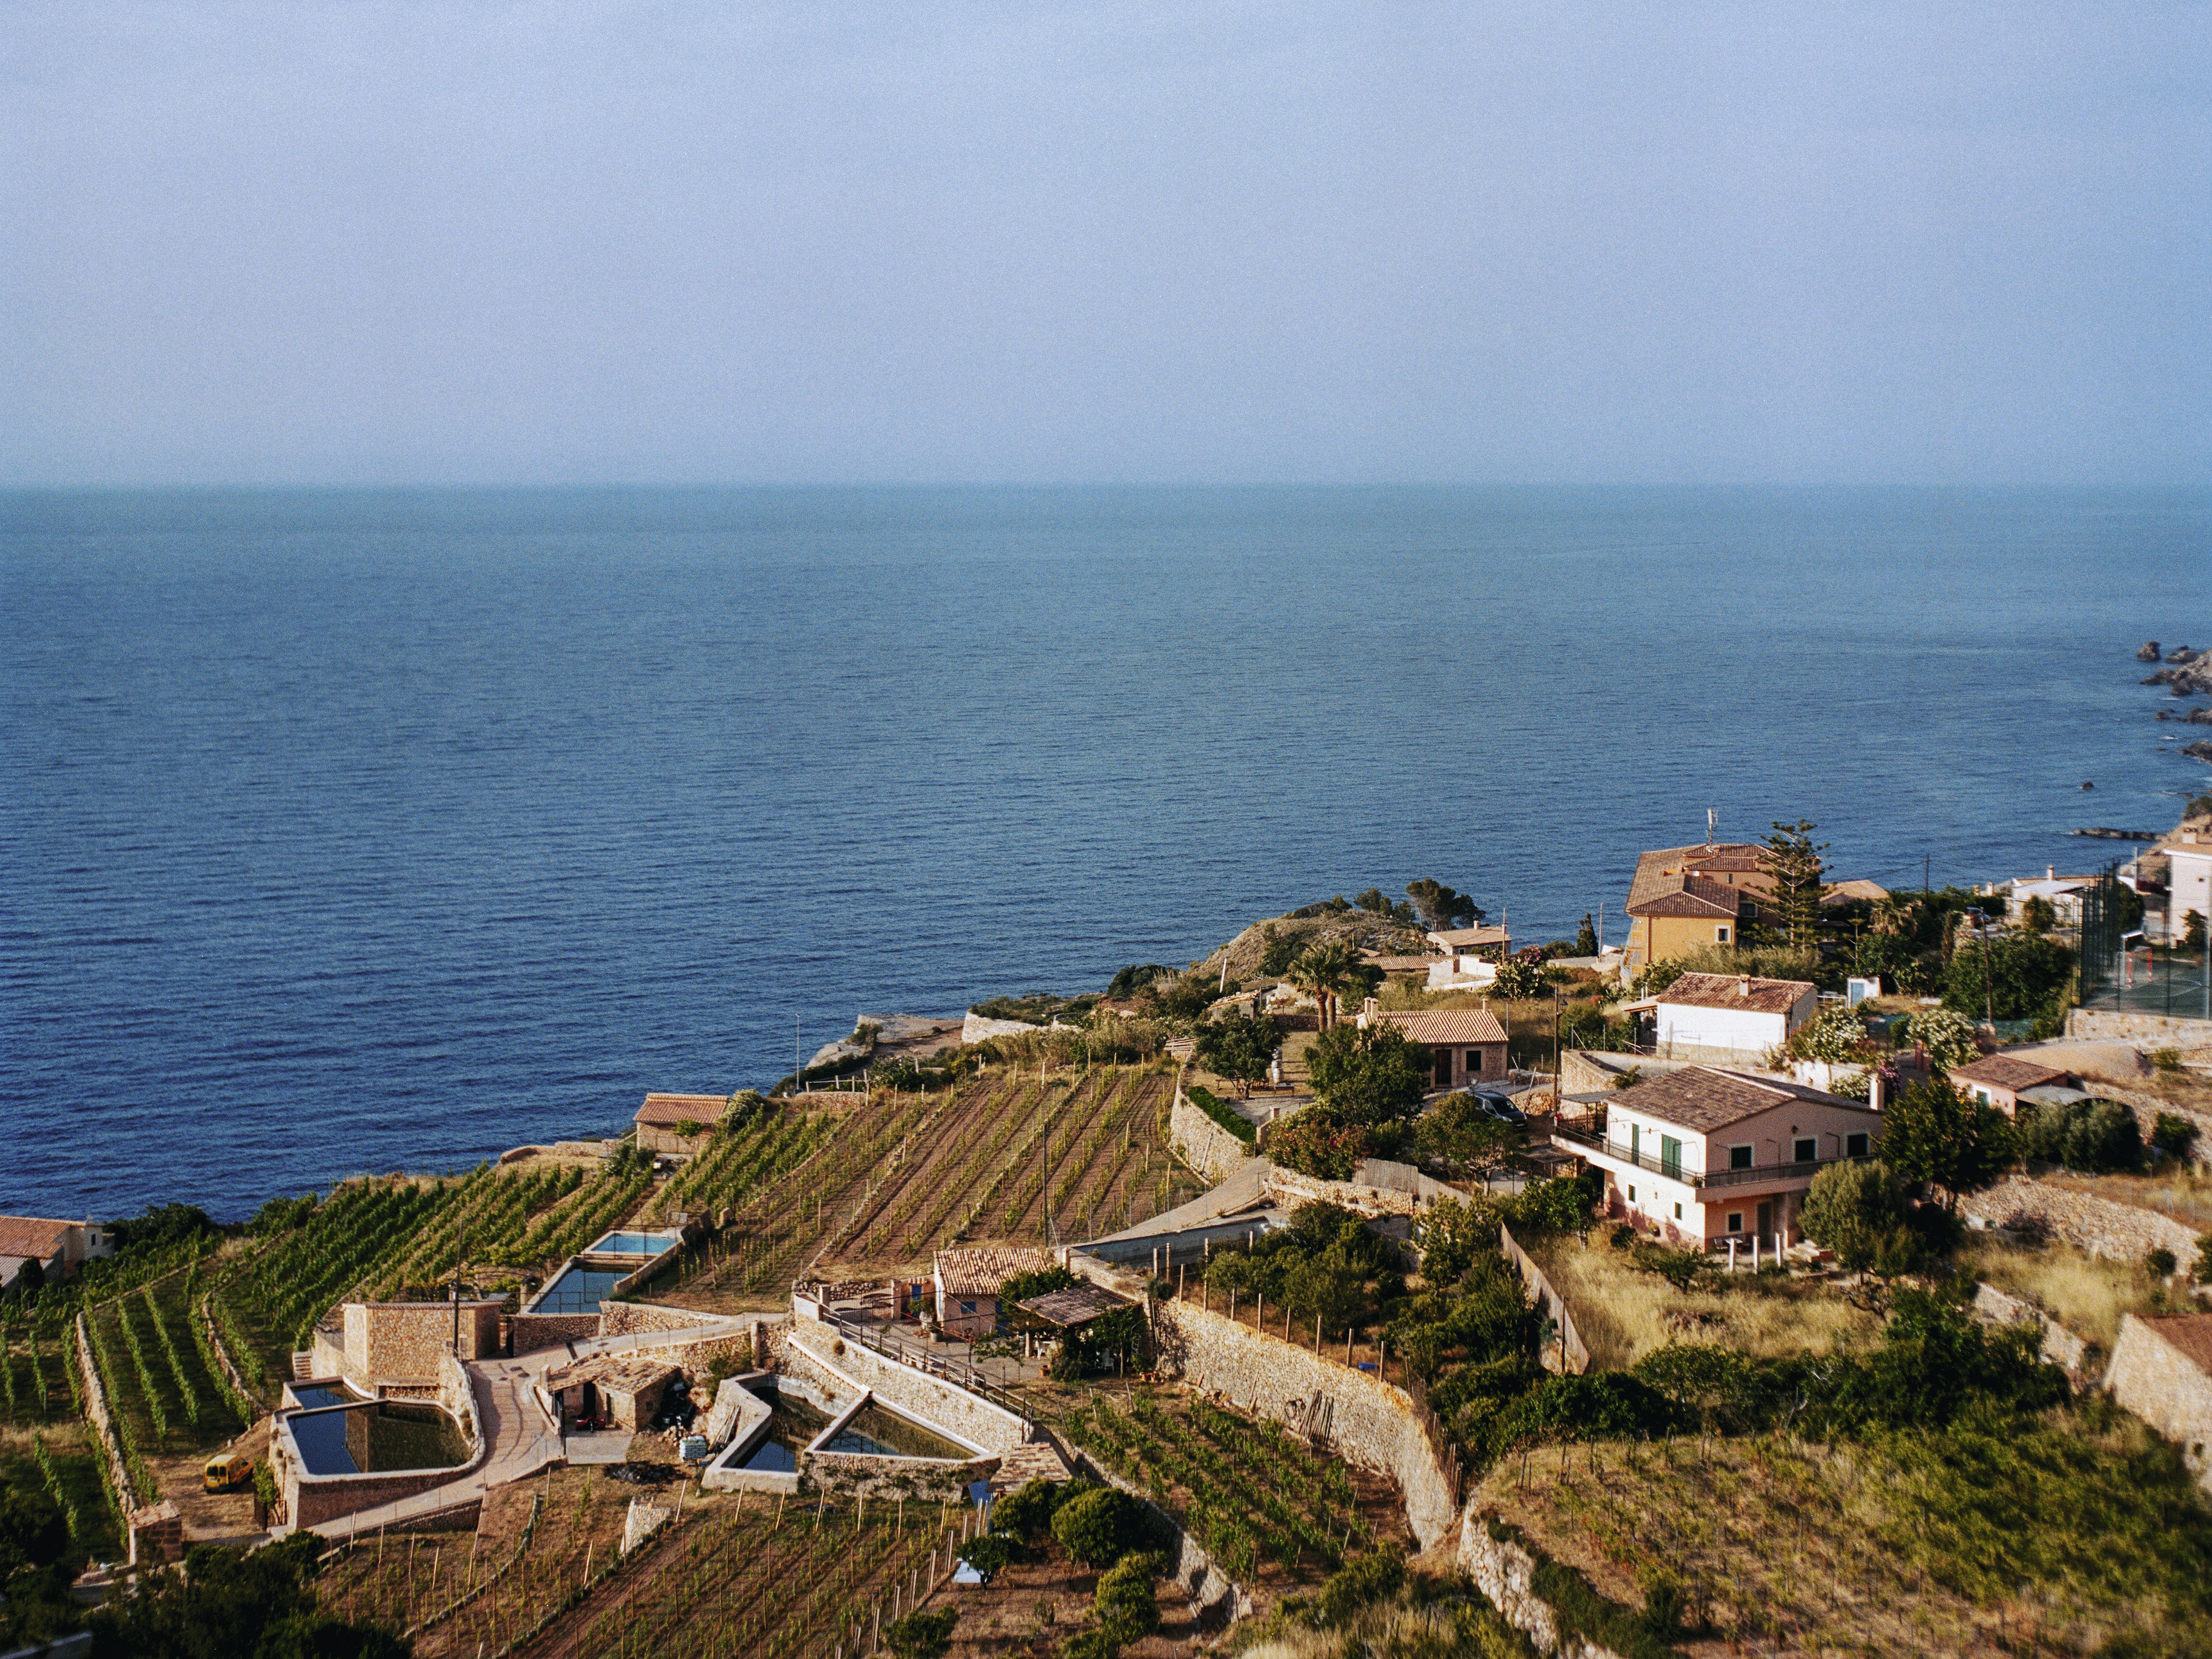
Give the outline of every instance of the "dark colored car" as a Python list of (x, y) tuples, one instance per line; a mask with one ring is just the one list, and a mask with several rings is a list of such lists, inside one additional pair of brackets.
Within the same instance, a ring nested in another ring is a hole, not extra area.
[(1505, 1096), (1482, 1091), (1473, 1091), (1475, 1099), (1486, 1112), (1499, 1121), (1516, 1127), (1526, 1127), (1528, 1115)]

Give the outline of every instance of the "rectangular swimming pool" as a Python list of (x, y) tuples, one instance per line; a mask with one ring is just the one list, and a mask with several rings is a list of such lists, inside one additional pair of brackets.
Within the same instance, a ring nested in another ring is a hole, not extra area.
[(598, 1267), (579, 1263), (564, 1271), (531, 1305), (531, 1312), (544, 1314), (587, 1314), (599, 1312), (603, 1300), (612, 1293), (615, 1285), (634, 1270), (623, 1267)]
[(631, 1231), (616, 1231), (607, 1233), (588, 1249), (587, 1254), (630, 1255), (648, 1257), (657, 1255), (679, 1242), (680, 1235), (673, 1232), (652, 1232)]
[(467, 1461), (465, 1443), (453, 1419), (438, 1407), (405, 1402), (380, 1401), (304, 1413), (289, 1420), (306, 1472), (317, 1475), (342, 1475), (457, 1467)]

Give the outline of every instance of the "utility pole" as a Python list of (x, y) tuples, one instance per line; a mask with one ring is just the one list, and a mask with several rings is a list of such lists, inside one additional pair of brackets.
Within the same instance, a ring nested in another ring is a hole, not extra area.
[(1993, 989), (1993, 976), (1988, 939), (1989, 918), (1984, 914), (1978, 930), (1980, 935), (1984, 964), (1986, 1014), (1994, 1033)]
[(456, 1260), (453, 1284), (453, 1353), (457, 1361), (460, 1358), (459, 1352), (460, 1340), (459, 1331), (460, 1322), (459, 1305), (461, 1273), (465, 1246), (465, 1220), (461, 1223), (457, 1237)]
[(1932, 854), (1923, 854), (1923, 894), (1932, 894), (1932, 877), (1930, 873), (1932, 864)]

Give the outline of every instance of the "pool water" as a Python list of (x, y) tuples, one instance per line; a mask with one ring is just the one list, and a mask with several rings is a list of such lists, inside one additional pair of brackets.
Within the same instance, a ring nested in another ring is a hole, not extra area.
[(746, 1469), (789, 1473), (797, 1470), (797, 1455), (829, 1428), (832, 1417), (799, 1395), (772, 1389), (762, 1390), (760, 1395), (773, 1407), (766, 1437), (747, 1455), (741, 1466)]
[(679, 1242), (679, 1235), (672, 1233), (618, 1231), (609, 1232), (589, 1248), (589, 1253), (656, 1256)]
[(307, 1413), (291, 1419), (291, 1431), (308, 1474), (340, 1475), (457, 1467), (466, 1461), (466, 1445), (453, 1419), (436, 1406), (381, 1401)]
[(821, 1449), (825, 1451), (958, 1461), (969, 1455), (962, 1448), (933, 1431), (871, 1400)]
[(341, 1384), (322, 1384), (312, 1385), (291, 1384), (289, 1391), (298, 1405), (305, 1409), (358, 1403), (362, 1397)]
[(543, 1291), (529, 1310), (546, 1314), (586, 1314), (598, 1312), (604, 1299), (613, 1292), (615, 1285), (632, 1270), (618, 1267), (599, 1268), (580, 1264), (571, 1267)]

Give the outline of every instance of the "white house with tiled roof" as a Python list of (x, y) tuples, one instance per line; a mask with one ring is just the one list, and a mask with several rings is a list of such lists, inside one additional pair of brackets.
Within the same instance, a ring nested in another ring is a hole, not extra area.
[(1813, 982), (1753, 976), (1686, 973), (1650, 1000), (1655, 1015), (1655, 1042), (1659, 1054), (1668, 1058), (1742, 1062), (1758, 1062), (1818, 1012), (1818, 991)]
[(2192, 911), (2204, 917), (2209, 929), (2212, 927), (2212, 817), (2186, 818), (2154, 849), (2166, 854), (2168, 872), (2166, 916), (2166, 939), (2177, 941), (2185, 934), (2187, 917)]
[(1496, 963), (1511, 952), (1511, 938), (1506, 927), (1500, 925), (1429, 932), (1425, 938), (1437, 953), (1426, 961), (1428, 990), (1480, 989), (1496, 979)]
[(1435, 1087), (1445, 1089), (1502, 1085), (1506, 1079), (1508, 1035), (1502, 1024), (1487, 1008), (1381, 1012), (1370, 998), (1357, 1020), (1362, 1030), (1378, 1024), (1390, 1024), (1427, 1050), (1431, 1059)]
[(1605, 1173), (1604, 1212), (1679, 1243), (1711, 1249), (1759, 1237), (1765, 1247), (1797, 1242), (1798, 1211), (1813, 1178), (1824, 1166), (1873, 1156), (1882, 1135), (1881, 1115), (1869, 1106), (1787, 1080), (1713, 1066), (1692, 1066), (1620, 1092), (1607, 1102), (1603, 1128), (1591, 1133), (1563, 1125), (1553, 1131), (1554, 1142)]

